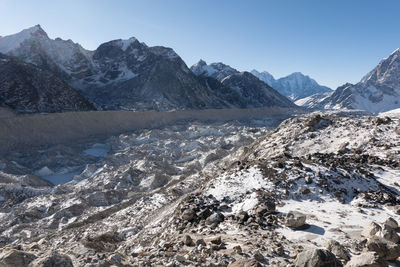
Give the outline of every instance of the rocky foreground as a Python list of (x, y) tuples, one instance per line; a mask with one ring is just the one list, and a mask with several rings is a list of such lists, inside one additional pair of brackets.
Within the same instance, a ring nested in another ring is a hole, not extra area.
[[(112, 148), (107, 157), (96, 163), (89, 164), (72, 182), (54, 187), (43, 184), (26, 184), (27, 177), (3, 173), (3, 183), (9, 183), (1, 189), (0, 232), (0, 266), (300, 266), (399, 266), (400, 248), (398, 230), (400, 219), (400, 121), (398, 117), (370, 117), (354, 112), (313, 114), (286, 120), (274, 130), (267, 132), (268, 127), (220, 125), (216, 127), (197, 126), (196, 130), (181, 125), (159, 130), (114, 137), (108, 140)], [(5, 201), (13, 192), (24, 197)]]

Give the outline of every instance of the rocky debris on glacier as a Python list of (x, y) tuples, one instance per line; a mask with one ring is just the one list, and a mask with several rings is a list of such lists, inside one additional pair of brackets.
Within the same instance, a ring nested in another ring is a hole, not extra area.
[[(399, 208), (399, 166), (400, 152), (399, 118), (393, 117), (379, 119), (354, 113), (316, 113), (287, 120), (274, 130), (267, 132), (266, 128), (243, 128), (227, 124), (213, 126), (197, 125), (191, 130), (182, 125), (123, 135), (110, 139), (113, 148), (106, 157), (74, 178), (71, 183), (54, 187), (52, 192), (31, 197), (15, 205), (13, 209), (2, 209), (0, 218), (2, 226), (0, 244), (4, 251), (18, 250), (41, 259), (51, 256), (49, 251), (56, 251), (60, 255), (67, 255), (75, 266), (308, 266), (310, 260), (318, 266), (381, 266), (397, 264)], [(286, 220), (296, 214), (295, 225), (300, 227), (289, 227)], [(220, 156), (212, 161), (206, 161), (210, 152)], [(154, 180), (162, 180), (157, 186), (152, 186)], [(222, 146), (228, 151), (216, 153)], [(241, 136), (249, 139), (237, 140)]]

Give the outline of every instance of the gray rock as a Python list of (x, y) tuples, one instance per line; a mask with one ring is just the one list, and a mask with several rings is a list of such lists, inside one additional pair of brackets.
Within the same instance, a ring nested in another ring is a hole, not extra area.
[(206, 224), (211, 225), (216, 225), (223, 221), (224, 221), (224, 215), (220, 213), (215, 213), (213, 214), (206, 219)]
[(109, 257), (109, 261), (113, 263), (113, 264), (117, 264), (117, 265), (121, 264), (122, 260), (122, 258), (120, 254), (119, 253), (115, 253), (117, 254), (114, 254)]
[(190, 209), (186, 209), (182, 214), (182, 219), (186, 221), (190, 221), (194, 219), (196, 217), (196, 213), (192, 210)]
[(306, 184), (311, 184), (313, 180), (312, 179), (310, 176), (306, 176), (305, 179)]
[(184, 244), (187, 246), (193, 246), (195, 245), (193, 240), (189, 235), (185, 235), (183, 239)]
[(206, 246), (206, 241), (205, 243), (204, 239), (199, 239), (196, 241), (196, 245), (199, 246), (199, 245), (202, 246)]
[(388, 265), (386, 262), (379, 258), (378, 254), (374, 252), (367, 252), (360, 255), (354, 256), (351, 259), (345, 266), (346, 267), (387, 267)]
[(350, 259), (349, 252), (345, 247), (338, 242), (334, 240), (330, 240), (326, 245), (325, 248), (334, 254), (339, 258), (344, 260), (347, 261)]
[(375, 252), (382, 258), (386, 260), (394, 260), (400, 257), (400, 246), (397, 244), (385, 239), (380, 237), (375, 236), (370, 238), (369, 238), (365, 246), (365, 248), (369, 251)]
[(3, 267), (16, 267), (22, 266), (20, 267), (28, 266), (31, 262), (37, 258), (35, 255), (22, 251), (13, 249), (13, 250), (8, 251), (3, 253), (0, 257), (0, 266)]
[(397, 230), (399, 227), (398, 222), (394, 219), (391, 217), (389, 217), (384, 223), (384, 224), (389, 225), (392, 229)]
[(254, 254), (254, 259), (260, 262), (264, 262), (265, 261), (265, 257), (258, 251)]
[(240, 245), (236, 245), (238, 246), (233, 247), (233, 251), (238, 254), (241, 254), (242, 253), (242, 249)]
[(267, 201), (265, 202), (260, 204), (256, 209), (256, 213), (260, 215), (268, 214), (272, 213), (276, 211), (276, 206), (274, 202), (272, 201)]
[(262, 266), (257, 260), (253, 259), (249, 260), (238, 260), (234, 262), (229, 264), (228, 267), (260, 267)]
[(44, 258), (41, 258), (34, 261), (31, 265), (32, 265), (36, 267), (74, 267), (74, 266), (70, 257), (66, 255), (62, 254), (59, 254), (58, 252), (53, 252), (51, 255)]
[(365, 237), (369, 237), (373, 236), (383, 228), (375, 222), (372, 222), (366, 226), (363, 230), (361, 234), (361, 235)]
[(212, 244), (219, 245), (222, 243), (222, 239), (221, 236), (219, 236), (217, 237), (210, 240), (210, 241)]
[(397, 243), (400, 241), (400, 237), (399, 236), (389, 225), (385, 224), (380, 231), (375, 234), (376, 236), (381, 237), (389, 241), (391, 241), (395, 243)]
[(175, 256), (175, 258), (178, 262), (182, 263), (186, 261), (185, 257), (181, 255), (179, 255), (179, 254)]
[(334, 254), (327, 250), (323, 249), (309, 249), (311, 250), (306, 250), (298, 254), (293, 264), (297, 267), (336, 267), (343, 266), (341, 262), (336, 258)]
[(292, 228), (299, 228), (305, 225), (306, 219), (306, 215), (296, 211), (291, 211), (287, 213), (285, 217), (285, 225)]

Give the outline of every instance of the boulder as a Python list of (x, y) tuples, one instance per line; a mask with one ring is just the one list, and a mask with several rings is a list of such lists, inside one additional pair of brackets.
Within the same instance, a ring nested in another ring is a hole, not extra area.
[(399, 245), (395, 243), (380, 237), (375, 236), (369, 238), (365, 246), (365, 248), (369, 251), (376, 252), (382, 259), (389, 260), (394, 260), (400, 257), (400, 247)]
[(242, 254), (242, 252), (243, 252), (241, 247), (242, 246), (238, 245), (233, 247), (233, 251), (238, 254)]
[(381, 226), (374, 222), (372, 222), (366, 226), (363, 230), (361, 234), (363, 236), (368, 238), (369, 237), (373, 236), (382, 229)]
[(264, 215), (274, 213), (276, 210), (276, 206), (274, 202), (272, 201), (266, 201), (265, 203), (261, 203), (256, 209), (256, 213), (260, 215)]
[(257, 260), (253, 259), (249, 260), (238, 260), (234, 262), (229, 264), (228, 267), (260, 267), (262, 266)]
[(204, 246), (205, 248), (206, 244), (205, 242), (204, 239), (199, 239), (196, 241), (196, 245), (199, 246)]
[(336, 267), (343, 266), (341, 262), (337, 259), (335, 255), (329, 251), (324, 249), (309, 249), (311, 250), (306, 250), (298, 254), (296, 258), (294, 263), (295, 267)]
[(400, 241), (400, 237), (399, 236), (389, 225), (385, 224), (380, 231), (375, 234), (376, 236), (381, 237), (389, 241), (391, 241), (395, 243), (397, 243)]
[(338, 242), (334, 240), (330, 240), (325, 246), (327, 250), (328, 250), (333, 253), (337, 257), (346, 261), (350, 260), (349, 251), (342, 245)]
[(190, 237), (192, 236), (186, 235), (185, 235), (183, 239), (184, 244), (187, 246), (194, 246), (195, 244), (192, 238)]
[(265, 258), (258, 250), (254, 255), (254, 259), (258, 261), (259, 262), (264, 262)]
[(381, 259), (380, 259), (378, 254), (374, 252), (367, 252), (360, 255), (354, 256), (351, 259), (345, 266), (346, 267), (387, 267), (388, 265), (386, 262)]
[(306, 219), (306, 215), (305, 215), (302, 213), (295, 211), (291, 211), (287, 213), (285, 219), (285, 225), (292, 228), (299, 228), (305, 225)]
[(44, 258), (41, 258), (34, 261), (31, 265), (37, 267), (74, 267), (74, 266), (70, 257), (66, 255), (62, 254), (60, 254), (57, 252), (53, 252), (52, 254)]
[(0, 266), (3, 267), (13, 267), (22, 266), (20, 267), (28, 266), (32, 261), (36, 259), (36, 256), (30, 253), (29, 253), (22, 251), (13, 249), (4, 253), (0, 256)]
[(210, 240), (211, 243), (216, 245), (220, 245), (222, 242), (221, 236), (217, 236), (219, 237), (216, 237)]
[(190, 221), (194, 219), (196, 217), (196, 213), (191, 209), (186, 209), (182, 214), (182, 219), (186, 221)]
[(397, 230), (399, 227), (398, 222), (394, 219), (391, 217), (390, 217), (383, 223), (391, 227), (392, 229)]
[(206, 224), (211, 225), (216, 225), (223, 221), (224, 221), (224, 215), (220, 213), (215, 213), (213, 214), (206, 219)]

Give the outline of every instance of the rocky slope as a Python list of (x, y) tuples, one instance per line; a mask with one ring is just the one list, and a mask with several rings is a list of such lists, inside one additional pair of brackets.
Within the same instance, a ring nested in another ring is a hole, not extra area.
[[(205, 85), (197, 76), (193, 74), (180, 57), (170, 48), (160, 46), (150, 47), (134, 38), (126, 40), (115, 40), (102, 44), (94, 51), (89, 51), (70, 40), (50, 39), (43, 29), (38, 25), (13, 35), (0, 38), (0, 52), (17, 58), (23, 61), (33, 64), (42, 69), (50, 71), (78, 90), (91, 101), (105, 109), (119, 109), (142, 110), (154, 109), (159, 110), (186, 109), (221, 108), (230, 107), (248, 107), (252, 105), (238, 105), (238, 101), (232, 97), (225, 98), (225, 95), (218, 90)], [(282, 101), (272, 105), (277, 106), (282, 105)]]
[[(400, 218), (399, 180), (400, 140), (399, 117), (369, 117), (364, 114), (344, 112), (331, 112), (298, 117), (284, 121), (274, 130), (266, 132), (272, 121), (235, 122), (213, 125), (190, 123), (121, 135), (102, 142), (110, 145), (108, 152), (104, 152), (104, 146), (56, 147), (26, 154), (14, 152), (2, 160), (3, 176), (13, 177), (14, 182), (4, 179), (1, 194), (3, 200), (0, 212), (1, 238), (1, 263), (24, 259), (28, 262), (62, 259), (76, 266), (216, 266), (340, 266), (347, 262), (347, 266), (363, 266), (360, 261), (368, 261), (375, 266), (393, 265), (400, 254), (397, 222)], [(31, 170), (42, 170), (45, 165), (55, 173), (62, 166), (68, 166), (65, 162), (85, 168), (69, 183), (53, 187), (42, 184), (28, 185), (21, 175)], [(90, 155), (107, 157), (92, 162), (85, 167), (84, 163)], [(52, 153), (60, 155), (58, 160), (49, 165)], [(21, 167), (24, 157), (35, 159)], [(22, 186), (15, 186), (15, 180), (20, 180)], [(78, 158), (76, 151), (86, 151)]]
[(333, 90), (328, 87), (320, 85), (313, 79), (308, 76), (303, 74), (299, 72), (296, 72), (282, 78), (276, 79), (269, 73), (265, 71), (261, 72), (252, 69), (251, 73), (275, 89), (280, 93), (288, 98), (294, 102), (301, 99), (311, 96), (315, 94), (319, 94), (328, 93)]
[(9, 108), (17, 112), (23, 113), (46, 112), (54, 112), (95, 110), (94, 105), (88, 101), (78, 92), (62, 80), (48, 71), (43, 70), (31, 64), (20, 62), (10, 57), (0, 54), (0, 106)]
[(323, 100), (316, 106), (321, 109), (355, 109), (366, 110), (372, 112), (383, 112), (399, 108), (400, 106), (400, 49), (396, 49), (389, 57), (384, 59), (369, 73), (357, 84), (346, 84), (338, 88), (328, 97)]

